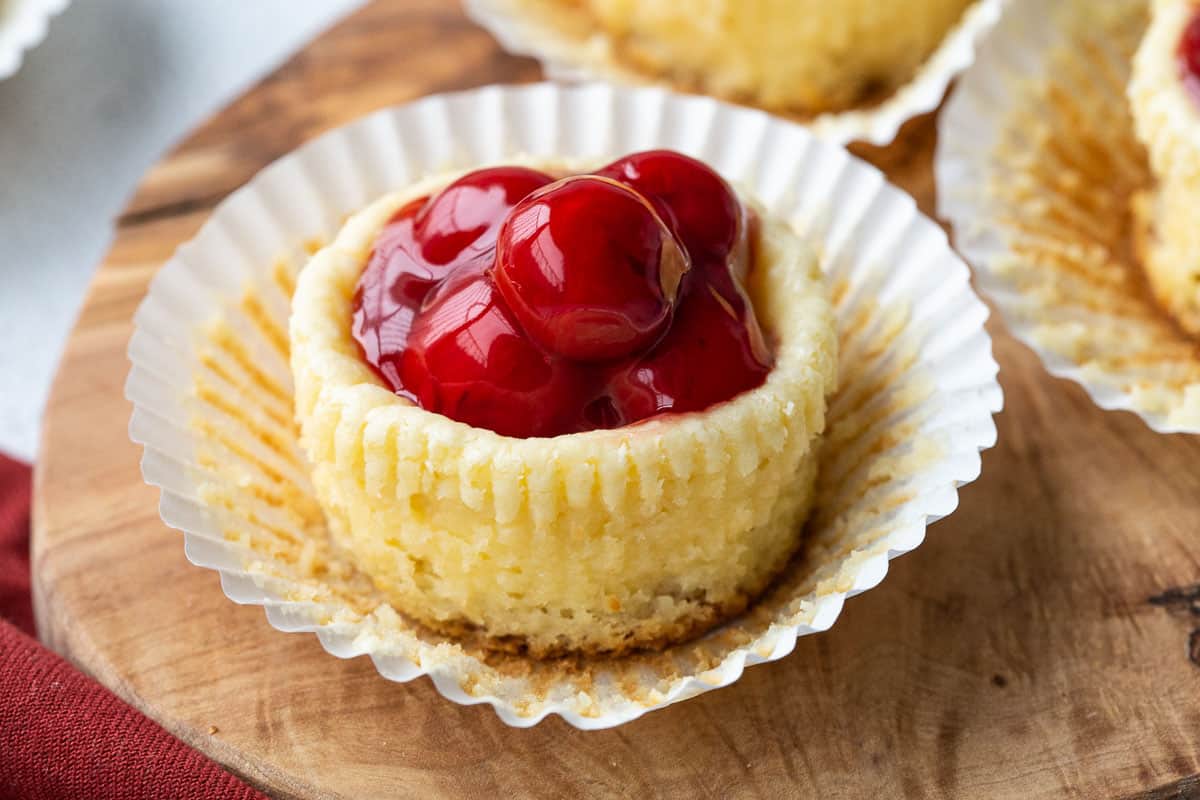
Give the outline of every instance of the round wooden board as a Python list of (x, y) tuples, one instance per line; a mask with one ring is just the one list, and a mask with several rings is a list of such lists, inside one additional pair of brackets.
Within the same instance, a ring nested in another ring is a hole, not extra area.
[[(236, 606), (223, 597), (214, 574), (187, 564), (181, 542), (157, 517), (157, 492), (142, 484), (122, 393), (132, 314), (156, 268), (201, 225), (212, 206), (267, 163), (320, 133), (378, 107), (445, 90), (539, 78), (535, 63), (508, 56), (444, 0), (397, 0), (372, 4), (324, 35), (197, 132), (149, 173), (118, 225), (115, 245), (98, 274), (62, 362), (48, 407), (35, 491), (34, 570), (39, 627), (45, 641), (187, 742), (277, 797), (652, 797), (1165, 798), (1200, 796), (1200, 669), (1189, 661), (1189, 636), (1199, 625), (1200, 581), (1200, 438), (1155, 435), (1131, 415), (1100, 412), (1077, 387), (1048, 378), (1034, 357), (992, 323), (1007, 396), (998, 447), (986, 454), (982, 478), (963, 492), (959, 511), (933, 528), (921, 551), (895, 562), (884, 585), (851, 602), (832, 632), (802, 639), (795, 653), (780, 663), (752, 668), (739, 683), (609, 731), (584, 733), (553, 718), (531, 730), (507, 729), (488, 707), (460, 707), (440, 697), (426, 679), (403, 685), (382, 680), (367, 660), (338, 661), (308, 635), (285, 635), (269, 628), (261, 609)], [(891, 149), (862, 151), (931, 210), (933, 121), (915, 121)], [(1175, 600), (1150, 601), (1175, 587), (1183, 587)]]

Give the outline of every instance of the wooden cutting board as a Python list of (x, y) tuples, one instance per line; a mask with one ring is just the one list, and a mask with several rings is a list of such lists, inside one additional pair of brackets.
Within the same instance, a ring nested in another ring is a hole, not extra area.
[[(1155, 435), (1130, 414), (1099, 412), (1077, 387), (1049, 378), (1032, 355), (992, 323), (1007, 398), (996, 448), (985, 455), (982, 479), (964, 490), (959, 511), (934, 527), (921, 550), (896, 562), (883, 586), (851, 601), (832, 632), (805, 638), (787, 660), (750, 669), (741, 682), (610, 731), (584, 733), (553, 718), (529, 731), (506, 728), (488, 707), (461, 707), (441, 698), (426, 679), (403, 685), (386, 682), (365, 659), (341, 661), (323, 652), (313, 636), (281, 634), (269, 627), (260, 608), (235, 606), (222, 595), (216, 575), (186, 563), (180, 536), (162, 524), (126, 432), (130, 409), (122, 397), (131, 316), (154, 272), (200, 225), (215, 204), (271, 161), (324, 131), (385, 105), (440, 91), (539, 78), (534, 62), (508, 56), (448, 0), (395, 0), (375, 2), (326, 33), (197, 131), (149, 173), (118, 223), (114, 248), (99, 270), (60, 367), (46, 413), (34, 508), (35, 601), (44, 640), (179, 737), (278, 797), (632, 797), (1179, 798), (1200, 792), (1200, 489), (1200, 437)], [(933, 120), (914, 122), (891, 149), (863, 151), (931, 210)]]

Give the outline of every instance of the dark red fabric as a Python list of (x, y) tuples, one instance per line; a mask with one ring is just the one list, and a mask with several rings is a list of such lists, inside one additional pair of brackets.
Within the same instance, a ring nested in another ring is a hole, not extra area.
[[(35, 635), (30, 588), (29, 530), (30, 516), (31, 476), (29, 468), (0, 454), (0, 618), (6, 619), (26, 634)], [(0, 673), (1, 680), (5, 673)]]
[(33, 639), (29, 556), (30, 468), (0, 455), (0, 619), (0, 641), (0, 797), (4, 800), (144, 800), (163, 798), (186, 800), (251, 800), (265, 797), (171, 735)]

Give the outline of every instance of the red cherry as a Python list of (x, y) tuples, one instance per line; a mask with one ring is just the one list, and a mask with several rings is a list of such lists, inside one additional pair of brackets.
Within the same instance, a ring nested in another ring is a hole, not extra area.
[(498, 288), (529, 337), (553, 353), (576, 360), (606, 360), (625, 356), (647, 347), (660, 338), (669, 325), (680, 280), (690, 266), (686, 254), (650, 204), (633, 190), (612, 180), (586, 175), (566, 178), (532, 194), (515, 207), (501, 227), (498, 240), (495, 273)]
[(1183, 80), (1196, 102), (1200, 104), (1200, 8), (1192, 16), (1182, 35), (1179, 47), (1179, 56)]
[(547, 175), (520, 168), (485, 169), (463, 177), (432, 198), (414, 201), (398, 211), (381, 232), (354, 294), (353, 332), (365, 358), (394, 390), (433, 412), (512, 437), (548, 436), (630, 424), (661, 413), (701, 410), (763, 383), (772, 361), (740, 281), (749, 262), (749, 219), (725, 182), (705, 166), (679, 154), (659, 151), (634, 155), (606, 167), (607, 176), (576, 176), (553, 184)]
[(596, 174), (612, 178), (632, 187), (652, 201), (663, 217), (674, 229), (695, 263), (723, 261), (734, 251), (744, 230), (743, 207), (727, 182), (705, 164), (682, 154), (667, 150), (652, 150), (629, 155), (599, 170)]
[(546, 174), (519, 167), (502, 167), (475, 171), (458, 179), (433, 198), (421, 198), (410, 202), (396, 212), (378, 236), (368, 263), (359, 280), (355, 291), (352, 331), (366, 360), (398, 391), (402, 387), (392, 355), (404, 349), (414, 314), (428, 293), (464, 261), (491, 259), (496, 231), (508, 210), (530, 192), (552, 181)]
[(615, 374), (610, 381), (610, 396), (621, 420), (640, 420), (665, 412), (685, 412), (702, 410), (762, 384), (771, 368), (772, 359), (748, 298), (726, 272), (725, 280), (696, 281), (681, 299), (671, 330), (652, 352)]
[(414, 314), (425, 296), (448, 272), (448, 268), (434, 268), (420, 256), (420, 247), (413, 234), (413, 216), (426, 204), (427, 198), (419, 198), (401, 208), (391, 219), (378, 236), (367, 265), (358, 281), (353, 301), (352, 333), (366, 361), (373, 366), (394, 386), (398, 386), (399, 378), (385, 358), (388, 354), (404, 347)]
[(476, 427), (489, 429), (502, 435), (522, 437), (550, 436), (583, 429), (582, 414), (592, 382), (582, 368), (570, 362), (548, 356), (528, 339), (507, 310), (487, 273), (464, 267), (432, 293), (413, 324), (405, 346), (391, 356), (400, 361), (398, 371), (403, 391), (423, 408)]
[(552, 182), (552, 178), (538, 171), (521, 167), (498, 167), (473, 171), (453, 182), (432, 199), (417, 215), (415, 221), (415, 234), (422, 244), (421, 254), (431, 264), (446, 265), (458, 258), (469, 248), (477, 252), (487, 250), (494, 244), (496, 231), (505, 214), (528, 194)]

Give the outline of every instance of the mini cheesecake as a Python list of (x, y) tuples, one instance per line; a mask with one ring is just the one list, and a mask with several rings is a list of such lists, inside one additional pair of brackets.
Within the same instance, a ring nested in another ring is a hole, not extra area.
[(836, 338), (832, 312), (815, 256), (785, 223), (749, 206), (709, 167), (674, 152), (637, 153), (592, 171), (557, 162), (515, 165), (436, 177), (380, 199), (353, 217), (300, 274), (290, 325), (297, 416), (316, 491), (334, 536), (399, 612), (437, 632), (532, 655), (617, 653), (685, 641), (746, 608), (795, 554), (810, 506), (826, 403), (836, 381)]
[(1148, 191), (1134, 197), (1134, 213), (1139, 227), (1137, 241), (1148, 282), (1158, 302), (1193, 336), (1200, 336), (1200, 4), (1192, 0), (1157, 0), (1152, 5), (1152, 20), (1134, 59), (1129, 95), (1138, 135), (1147, 148), (1155, 185)]
[(596, 56), (652, 81), (661, 79), (681, 88), (711, 94), (776, 110), (809, 115), (847, 110), (880, 101), (911, 80), (962, 17), (974, 0), (907, 0), (898, 3), (869, 0), (744, 0), (511, 0), (510, 7), (580, 41), (580, 47), (597, 50)]

